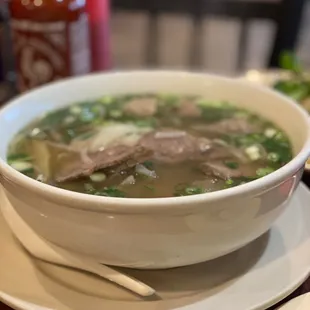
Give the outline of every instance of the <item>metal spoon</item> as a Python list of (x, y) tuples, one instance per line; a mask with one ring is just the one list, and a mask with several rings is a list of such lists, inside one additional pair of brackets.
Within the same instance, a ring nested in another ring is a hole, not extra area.
[(25, 248), (35, 257), (44, 261), (60, 265), (74, 268), (90, 272), (119, 285), (143, 297), (154, 295), (155, 290), (147, 285), (135, 279), (97, 262), (82, 255), (73, 253), (70, 252), (46, 241), (40, 237), (28, 226), (11, 205), (4, 195), (2, 195), (3, 199), (2, 200), (1, 209), (4, 217), (10, 228), (16, 237)]

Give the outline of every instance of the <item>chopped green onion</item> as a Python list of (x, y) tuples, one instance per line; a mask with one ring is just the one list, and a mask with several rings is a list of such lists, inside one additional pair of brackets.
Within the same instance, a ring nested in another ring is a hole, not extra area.
[(143, 165), (150, 170), (153, 170), (154, 166), (153, 162), (151, 161), (147, 161), (143, 162)]
[(75, 105), (73, 106), (69, 109), (69, 110), (71, 114), (77, 115), (81, 113), (82, 112), (82, 108), (79, 106)]
[(266, 168), (261, 168), (257, 169), (256, 174), (259, 177), (263, 177), (275, 171), (274, 170), (274, 169), (270, 167), (264, 167)]
[(25, 161), (27, 162), (32, 160), (32, 157), (27, 154), (22, 153), (18, 153), (16, 154), (12, 154), (7, 157), (7, 162), (10, 164), (15, 161)]
[(70, 140), (75, 138), (77, 134), (75, 130), (73, 129), (67, 129), (66, 132), (66, 134)]
[(186, 187), (180, 190), (176, 189), (175, 196), (186, 196), (199, 194), (206, 193), (206, 190), (200, 187), (189, 186), (191, 187)]
[(112, 110), (109, 112), (109, 116), (113, 118), (121, 118), (123, 115), (122, 111), (118, 110)]
[(96, 172), (98, 173), (93, 173), (89, 178), (92, 180), (90, 181), (97, 182), (101, 182), (105, 181), (107, 177), (106, 176), (104, 173)]
[(254, 161), (258, 160), (262, 157), (261, 154), (260, 147), (257, 145), (253, 145), (248, 147), (245, 149), (245, 152), (252, 161)]
[(152, 191), (156, 190), (155, 189), (155, 187), (151, 185), (144, 185), (145, 187), (146, 188)]
[(224, 188), (230, 188), (235, 186), (238, 185), (238, 181), (237, 183), (232, 179), (227, 179), (225, 182)]
[(264, 135), (269, 138), (273, 138), (277, 133), (277, 130), (273, 128), (267, 128), (266, 130), (265, 128)]
[(94, 195), (100, 196), (115, 197), (125, 197), (125, 193), (121, 191), (115, 187), (104, 187), (102, 190), (98, 190), (94, 192)]
[(136, 120), (133, 122), (136, 126), (141, 127), (156, 127), (157, 124), (156, 119), (152, 118), (148, 119), (144, 119)]
[(96, 132), (94, 131), (88, 131), (90, 132), (86, 132), (82, 134), (75, 137), (76, 140), (86, 140), (91, 137), (95, 135)]
[(20, 172), (24, 173), (31, 172), (33, 169), (33, 164), (25, 161), (14, 161), (16, 162), (11, 162), (11, 167)]
[(43, 135), (43, 137), (46, 137), (46, 134), (45, 133), (40, 130), (42, 129), (40, 129), (36, 127), (37, 128), (32, 129), (29, 135), (30, 137), (34, 138), (39, 136), (39, 137)]
[(209, 107), (223, 108), (232, 107), (231, 104), (228, 103), (224, 101), (211, 101), (204, 99), (200, 99), (197, 101), (197, 105), (199, 105)]
[(74, 116), (70, 115), (66, 117), (63, 121), (63, 122), (65, 125), (69, 125), (75, 122), (76, 118)]
[(272, 162), (278, 162), (280, 160), (280, 156), (276, 153), (275, 152), (271, 152), (267, 155), (267, 159)]
[(109, 104), (113, 103), (113, 98), (109, 96), (105, 96), (103, 97), (99, 100), (100, 102), (100, 103), (108, 105)]
[(86, 109), (84, 110), (83, 110), (79, 117), (79, 120), (84, 123), (89, 123), (93, 121), (95, 119), (96, 115), (94, 113), (87, 109)]
[(231, 179), (229, 179), (225, 181), (225, 184), (228, 186), (234, 185), (234, 181)]
[(178, 104), (180, 99), (178, 96), (170, 94), (160, 94), (159, 93), (158, 98), (163, 104), (170, 106), (168, 105), (173, 106)]

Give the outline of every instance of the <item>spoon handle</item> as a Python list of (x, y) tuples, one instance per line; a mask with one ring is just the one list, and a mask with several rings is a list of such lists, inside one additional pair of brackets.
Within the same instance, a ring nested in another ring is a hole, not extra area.
[(153, 295), (155, 292), (155, 290), (144, 283), (125, 274), (119, 272), (105, 265), (100, 264), (96, 262), (86, 261), (83, 265), (83, 269), (87, 269), (88, 271), (98, 275), (129, 290), (134, 292), (137, 294), (145, 297)]
[[(60, 265), (74, 268), (90, 272), (119, 285), (135, 293), (144, 297), (150, 296), (154, 294), (155, 290), (142, 282), (105, 265), (98, 263), (98, 262), (83, 256), (79, 254), (73, 254), (68, 251), (46, 242), (44, 246), (49, 245), (49, 255), (46, 255), (46, 253), (41, 253), (41, 255), (37, 255), (37, 257), (52, 263), (57, 263)], [(54, 258), (50, 260), (49, 256)], [(34, 255), (37, 254), (33, 252)]]

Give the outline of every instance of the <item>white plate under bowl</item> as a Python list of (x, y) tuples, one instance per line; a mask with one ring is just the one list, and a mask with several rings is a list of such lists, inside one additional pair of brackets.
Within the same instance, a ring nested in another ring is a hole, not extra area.
[[(44, 263), (30, 257), (21, 247), (13, 237), (0, 213), (0, 299), (4, 302), (17, 309), (28, 310), (48, 310), (52, 309), (63, 310), (126, 310), (168, 310), (172, 309), (185, 310), (244, 310), (265, 309), (285, 297), (297, 288), (307, 277), (310, 271), (310, 192), (301, 184), (288, 207), (272, 228), (270, 232), (244, 248), (234, 253), (213, 261), (192, 266), (160, 271), (146, 271), (130, 270), (129, 273), (154, 287), (158, 292), (158, 297), (144, 300), (109, 283), (88, 274)], [(0, 206), (5, 202), (0, 198)]]

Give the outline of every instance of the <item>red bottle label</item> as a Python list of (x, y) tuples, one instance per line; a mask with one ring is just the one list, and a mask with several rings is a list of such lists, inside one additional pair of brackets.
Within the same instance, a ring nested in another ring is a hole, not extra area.
[(57, 22), (37, 22), (29, 20), (22, 20), (12, 19), (11, 26), (12, 24), (14, 53), (16, 58), (18, 87), (20, 91), (24, 91), (57, 79), (72, 75), (78, 75), (90, 72), (90, 51), (88, 21), (86, 14), (81, 14), (78, 20), (73, 22), (55, 21)]

